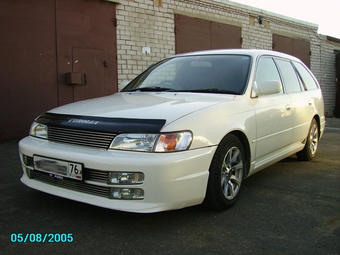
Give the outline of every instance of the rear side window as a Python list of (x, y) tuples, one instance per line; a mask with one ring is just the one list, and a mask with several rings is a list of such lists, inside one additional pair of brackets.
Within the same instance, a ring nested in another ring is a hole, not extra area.
[(294, 65), (298, 71), (301, 77), (302, 81), (307, 89), (308, 90), (318, 89), (318, 86), (316, 82), (312, 76), (302, 64), (297, 62), (294, 62)]
[(291, 63), (288, 61), (283, 60), (279, 59), (275, 59), (276, 64), (277, 63), (280, 70), (282, 74), (284, 83), (286, 90), (287, 93), (301, 92), (301, 87), (299, 82), (298, 77)]

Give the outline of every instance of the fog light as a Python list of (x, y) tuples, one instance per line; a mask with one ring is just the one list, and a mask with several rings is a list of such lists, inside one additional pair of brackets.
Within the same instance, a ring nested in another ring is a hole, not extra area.
[(144, 199), (144, 190), (140, 189), (130, 188), (111, 188), (110, 191), (110, 198), (113, 199), (132, 200), (140, 200)]
[(144, 180), (144, 175), (143, 173), (125, 172), (109, 172), (107, 183), (110, 184), (143, 184)]

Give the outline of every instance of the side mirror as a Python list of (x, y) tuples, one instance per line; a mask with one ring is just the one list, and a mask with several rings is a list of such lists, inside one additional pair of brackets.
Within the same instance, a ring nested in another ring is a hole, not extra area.
[(282, 93), (282, 85), (281, 81), (275, 80), (272, 80), (268, 81), (262, 82), (258, 84), (255, 81), (254, 84), (252, 96), (255, 97), (266, 95), (277, 94)]

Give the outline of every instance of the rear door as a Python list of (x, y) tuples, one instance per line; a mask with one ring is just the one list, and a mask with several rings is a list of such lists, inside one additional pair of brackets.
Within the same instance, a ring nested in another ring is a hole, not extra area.
[(290, 61), (281, 59), (274, 59), (282, 75), (284, 86), (286, 92), (289, 96), (291, 100), (291, 113), (293, 117), (293, 130), (292, 143), (297, 142), (301, 143), (307, 136), (311, 121), (313, 117), (313, 102), (309, 93), (305, 89), (292, 65)]
[(309, 70), (302, 64), (298, 62), (292, 62), (295, 67), (298, 73), (304, 88), (307, 90), (309, 95), (310, 95), (309, 104), (310, 105), (312, 109), (311, 110), (312, 112), (310, 116), (310, 122), (312, 117), (313, 118), (315, 114), (319, 114), (319, 115), (321, 119), (321, 127), (319, 128), (323, 129), (323, 125), (324, 111), (324, 102), (321, 89), (317, 81), (313, 76)]

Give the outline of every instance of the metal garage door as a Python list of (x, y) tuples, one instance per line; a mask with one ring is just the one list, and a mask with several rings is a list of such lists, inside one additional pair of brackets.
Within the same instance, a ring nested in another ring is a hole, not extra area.
[(284, 36), (273, 34), (273, 50), (289, 54), (301, 59), (302, 62), (309, 67), (310, 67), (310, 42), (305, 40), (292, 38)]
[(340, 117), (340, 53), (337, 53), (336, 56), (336, 106), (335, 108), (337, 117)]
[(196, 18), (186, 16), (178, 14), (175, 14), (175, 39), (176, 53), (182, 53), (200, 50), (214, 49), (231, 48), (242, 48), (241, 31), (241, 27), (234, 26), (222, 23)]
[[(72, 0), (57, 0), (56, 13), (57, 26), (58, 73), (59, 105), (90, 98), (111, 94), (117, 91), (117, 57), (116, 42), (115, 5), (110, 3), (94, 1)], [(67, 81), (65, 75), (72, 73), (80, 74), (82, 80)]]
[(0, 100), (1, 104), (0, 111), (0, 141), (12, 139), (16, 139), (28, 134), (28, 130), (33, 119), (43, 111), (56, 106), (58, 101), (57, 96), (57, 83), (56, 79), (57, 75), (56, 64), (55, 9), (54, 0), (36, 0), (32, 1), (0, 1)]
[[(116, 9), (115, 4), (102, 1), (90, 0), (33, 0), (29, 1), (0, 1), (0, 100), (1, 104), (0, 111), (0, 141), (16, 139), (26, 136), (32, 120), (44, 111), (63, 104), (83, 99), (110, 94), (117, 91), (116, 29), (115, 15)], [(73, 74), (81, 74), (82, 79), (79, 85), (67, 85), (66, 78), (66, 73)]]

